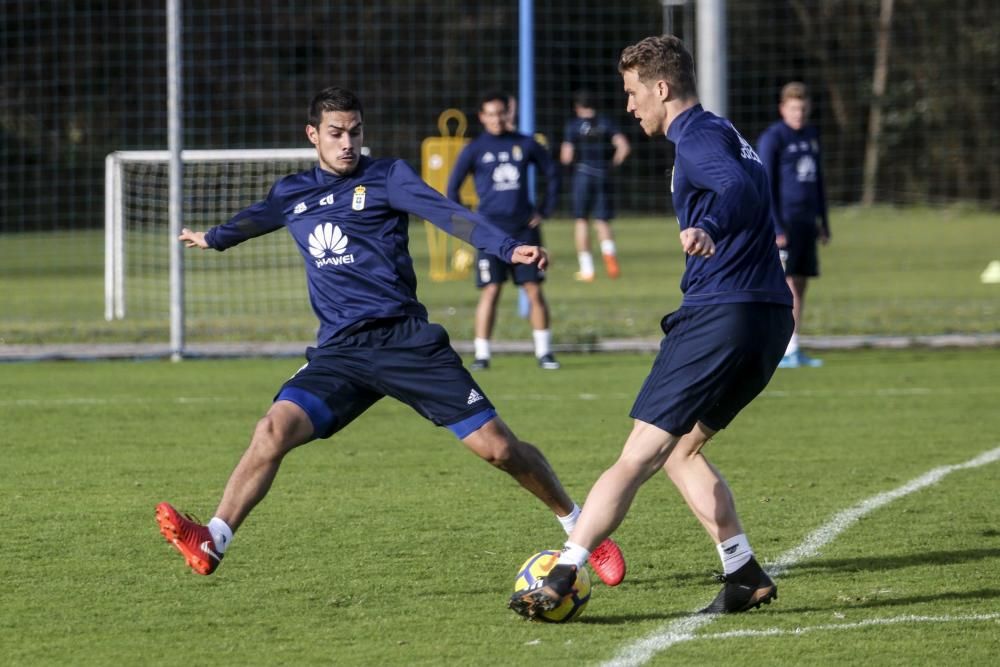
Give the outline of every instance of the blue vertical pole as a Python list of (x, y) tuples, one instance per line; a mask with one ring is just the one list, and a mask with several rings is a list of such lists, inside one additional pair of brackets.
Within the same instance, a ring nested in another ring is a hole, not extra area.
[[(534, 54), (533, 31), (533, 0), (519, 0), (519, 70), (518, 111), (518, 128), (521, 133), (530, 136), (534, 136), (535, 126), (534, 71), (533, 66)], [(523, 288), (519, 290), (518, 311), (520, 317), (527, 318), (530, 314), (530, 303)], [(528, 180), (529, 196), (534, 202), (535, 174), (533, 168), (529, 168)]]

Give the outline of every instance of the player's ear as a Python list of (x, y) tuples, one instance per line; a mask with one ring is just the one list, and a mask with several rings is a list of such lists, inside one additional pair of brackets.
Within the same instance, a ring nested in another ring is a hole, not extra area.
[(319, 138), (317, 129), (311, 125), (307, 124), (305, 127), (305, 131), (308, 139), (314, 146), (318, 146), (319, 142)]

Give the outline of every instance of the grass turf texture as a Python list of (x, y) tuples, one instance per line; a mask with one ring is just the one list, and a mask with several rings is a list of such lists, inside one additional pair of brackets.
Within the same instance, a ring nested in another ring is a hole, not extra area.
[[(256, 419), (298, 362), (286, 360), (5, 364), (0, 375), (4, 463), (0, 481), (4, 587), (0, 650), (6, 664), (176, 664), (179, 658), (205, 664), (491, 665), (498, 664), (591, 664), (612, 658), (619, 650), (710, 601), (718, 589), (708, 574), (719, 565), (713, 547), (666, 479), (650, 480), (617, 534), (629, 563), (629, 576), (616, 590), (597, 584), (582, 619), (561, 627), (526, 623), (504, 608), (517, 566), (532, 552), (561, 545), (563, 533), (548, 512), (508, 478), (468, 453), (444, 430), (435, 428), (398, 403), (384, 400), (341, 434), (290, 453), (269, 496), (244, 525), (219, 571), (207, 579), (191, 573), (158, 533), (153, 518), (154, 503), (166, 499), (207, 519)], [(1000, 444), (999, 349), (960, 351), (862, 351), (825, 354), (826, 368), (779, 371), (767, 390), (707, 450), (733, 486), (751, 541), (763, 562), (789, 550), (838, 512), (941, 466), (964, 462)], [(1000, 528), (996, 507), (1000, 462), (959, 472), (870, 514), (779, 580), (780, 600), (763, 610), (717, 620), (698, 632), (803, 628), (909, 615), (956, 616), (995, 613), (1000, 594), (996, 573)], [(579, 502), (598, 474), (615, 459), (631, 424), (626, 413), (652, 359), (646, 355), (565, 356), (559, 373), (540, 373), (529, 357), (503, 357), (480, 381), (516, 433), (540, 445)], [(989, 664), (1000, 651), (1000, 624), (992, 621), (908, 624), (786, 636), (691, 641), (673, 646), (649, 664), (722, 664), (735, 656), (745, 664)]]
[[(850, 334), (905, 335), (956, 333), (992, 333), (998, 331), (1000, 286), (980, 284), (979, 275), (997, 254), (995, 245), (975, 241), (994, 238), (999, 216), (955, 207), (947, 209), (838, 208), (832, 212), (833, 243), (821, 250), (822, 277), (810, 284), (803, 333), (810, 335)], [(159, 284), (145, 286), (160, 315), (135, 315), (110, 324), (103, 321), (103, 235), (99, 230), (64, 235), (7, 235), (0, 245), (0, 343), (164, 342), (168, 339), (166, 251), (160, 259)], [(606, 280), (599, 258), (596, 283), (580, 284), (572, 279), (577, 266), (569, 220), (547, 221), (543, 238), (554, 259), (545, 284), (555, 343), (586, 343), (609, 338), (658, 337), (659, 318), (680, 303), (679, 283), (684, 261), (678, 245), (676, 223), (669, 216), (616, 219), (615, 226), (623, 273), (619, 281)], [(282, 272), (260, 269), (233, 271), (225, 267), (241, 266), (240, 247), (223, 253), (188, 252), (188, 342), (312, 340), (316, 324), (306, 298), (301, 268)], [(428, 307), (431, 319), (445, 325), (455, 340), (471, 340), (477, 293), (471, 279), (435, 284), (427, 278), (428, 252), (423, 223), (411, 224), (411, 248), (419, 281), (419, 296)], [(530, 340), (530, 326), (516, 315), (517, 291), (509, 283), (503, 293), (494, 339)], [(226, 297), (225, 285), (241, 286), (246, 308), (226, 313), (236, 296)], [(257, 297), (255, 291), (270, 288), (277, 275), (290, 292)], [(281, 239), (259, 238), (250, 244), (287, 243), (287, 233)], [(139, 293), (140, 283), (130, 282), (125, 289), (133, 297)]]

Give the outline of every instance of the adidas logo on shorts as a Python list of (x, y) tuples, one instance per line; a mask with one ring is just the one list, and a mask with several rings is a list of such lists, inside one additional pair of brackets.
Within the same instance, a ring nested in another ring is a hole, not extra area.
[(469, 395), (467, 400), (467, 404), (470, 405), (483, 399), (483, 396), (479, 392), (472, 388)]

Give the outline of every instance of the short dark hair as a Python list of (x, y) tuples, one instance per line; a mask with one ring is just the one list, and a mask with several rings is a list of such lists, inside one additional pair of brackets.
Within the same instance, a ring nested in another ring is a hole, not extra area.
[(697, 95), (696, 80), (692, 56), (680, 39), (672, 35), (660, 35), (646, 38), (625, 48), (622, 52), (619, 63), (619, 72), (623, 73), (628, 70), (636, 70), (639, 79), (645, 83), (651, 80), (663, 79), (676, 89), (679, 98), (689, 98)]
[(594, 107), (593, 96), (590, 90), (584, 89), (578, 89), (573, 96), (573, 101), (574, 105), (582, 108), (593, 109)]
[(480, 100), (478, 110), (482, 111), (486, 104), (490, 102), (497, 101), (503, 105), (504, 112), (509, 108), (509, 102), (511, 95), (502, 91), (491, 91), (483, 96)]
[(357, 111), (363, 120), (363, 109), (360, 99), (352, 92), (346, 89), (334, 86), (326, 88), (315, 95), (310, 103), (308, 113), (308, 124), (318, 128), (322, 122), (323, 112), (348, 111)]

